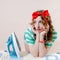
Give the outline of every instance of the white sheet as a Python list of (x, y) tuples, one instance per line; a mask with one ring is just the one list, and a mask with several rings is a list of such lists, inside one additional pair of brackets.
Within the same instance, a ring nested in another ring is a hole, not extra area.
[[(23, 59), (24, 60), (60, 60), (60, 53), (56, 54), (58, 53), (53, 53), (55, 54), (49, 54), (46, 56), (42, 58), (38, 57), (34, 57), (30, 54), (29, 54), (26, 56), (22, 57)], [(9, 54), (6, 52), (0, 51), (0, 60), (11, 60)], [(15, 58), (14, 60), (16, 60)], [(19, 60), (20, 60), (20, 59), (19, 58)]]

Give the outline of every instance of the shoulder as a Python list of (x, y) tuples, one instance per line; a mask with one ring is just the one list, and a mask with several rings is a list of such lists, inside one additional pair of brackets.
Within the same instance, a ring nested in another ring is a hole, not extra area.
[(32, 39), (33, 37), (34, 39), (34, 32), (33, 32), (31, 27), (28, 27), (25, 32), (24, 35), (25, 38), (28, 37)]
[(54, 42), (57, 38), (58, 32), (57, 31), (53, 31), (52, 42)]
[(30, 25), (26, 30), (25, 33), (34, 34), (34, 31), (33, 33), (32, 29)]
[(55, 31), (53, 31), (52, 41), (51, 39), (51, 41), (47, 41), (45, 44), (45, 46), (51, 47), (57, 38), (57, 34), (59, 34)]
[(34, 33), (33, 32), (31, 28), (32, 27), (28, 27), (24, 34), (24, 39), (27, 44), (32, 45), (35, 43)]

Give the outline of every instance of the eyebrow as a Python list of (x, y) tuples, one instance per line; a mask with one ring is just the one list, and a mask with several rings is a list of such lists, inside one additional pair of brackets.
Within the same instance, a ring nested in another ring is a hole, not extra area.
[(39, 22), (44, 22), (40, 20)]

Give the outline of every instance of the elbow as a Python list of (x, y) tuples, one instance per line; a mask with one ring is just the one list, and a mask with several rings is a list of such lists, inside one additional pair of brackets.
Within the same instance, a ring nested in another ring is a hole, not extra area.
[(45, 57), (47, 55), (39, 55), (39, 57)]
[(47, 53), (43, 54), (39, 54), (39, 57), (45, 57)]
[(30, 51), (30, 53), (33, 57), (37, 57), (40, 56), (36, 53), (31, 53)]
[(34, 53), (30, 54), (34, 57), (38, 57), (38, 54), (32, 54)]
[(38, 55), (33, 55), (33, 57), (38, 57)]

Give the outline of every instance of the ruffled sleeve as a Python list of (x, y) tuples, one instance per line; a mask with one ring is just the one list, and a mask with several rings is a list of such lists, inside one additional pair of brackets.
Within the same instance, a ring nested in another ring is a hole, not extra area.
[(53, 47), (52, 46), (53, 44), (57, 38), (57, 32), (55, 31), (53, 32), (52, 41), (50, 43), (48, 40), (45, 44), (45, 46)]
[(25, 31), (24, 35), (24, 39), (25, 41), (28, 45), (32, 45), (36, 43), (35, 42), (34, 33), (33, 33), (31, 28), (30, 27)]

